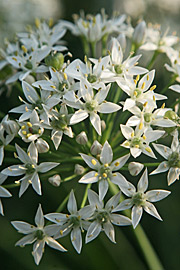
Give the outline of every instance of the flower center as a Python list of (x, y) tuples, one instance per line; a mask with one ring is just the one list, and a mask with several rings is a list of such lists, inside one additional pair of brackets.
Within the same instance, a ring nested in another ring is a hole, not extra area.
[(71, 216), (70, 219), (71, 224), (73, 224), (75, 226), (79, 226), (80, 224), (80, 218), (82, 217), (78, 216)]
[(27, 170), (26, 169), (26, 174), (33, 174), (35, 172), (35, 168), (34, 164), (27, 163), (25, 166), (25, 167)]
[(98, 106), (98, 102), (95, 100), (91, 100), (90, 102), (86, 102), (85, 107), (87, 110), (91, 112), (94, 111), (97, 106)]
[(31, 70), (33, 67), (32, 63), (28, 60), (27, 61), (25, 65), (26, 68)]
[(109, 220), (109, 216), (107, 212), (105, 211), (101, 211), (103, 212), (98, 212), (96, 217), (99, 222), (103, 224), (104, 223), (105, 223)]
[(118, 74), (122, 74), (123, 70), (123, 66), (121, 65), (115, 65), (114, 68), (116, 73)]
[(88, 74), (87, 80), (91, 83), (93, 83), (97, 81), (97, 76), (96, 75)]
[(145, 112), (144, 117), (145, 122), (149, 123), (151, 120), (151, 113), (146, 113)]
[(133, 97), (138, 98), (142, 93), (141, 89), (137, 88), (136, 88), (133, 93)]
[(144, 193), (141, 192), (137, 192), (137, 194), (136, 192), (132, 198), (133, 199), (133, 203), (137, 206), (143, 206), (146, 201)]
[(35, 238), (36, 236), (38, 240), (42, 240), (43, 239), (45, 235), (43, 231), (41, 230), (37, 230), (35, 233)]
[(175, 152), (174, 152), (169, 156), (168, 161), (168, 163), (170, 167), (176, 167), (180, 168), (180, 157), (179, 153)]
[(110, 167), (106, 164), (102, 165), (99, 172), (100, 176), (100, 180), (109, 180), (111, 175), (111, 171)]
[(54, 129), (61, 130), (65, 129), (67, 126), (67, 118), (65, 114), (63, 114), (59, 115), (59, 118), (57, 119), (54, 118), (51, 123), (51, 125)]

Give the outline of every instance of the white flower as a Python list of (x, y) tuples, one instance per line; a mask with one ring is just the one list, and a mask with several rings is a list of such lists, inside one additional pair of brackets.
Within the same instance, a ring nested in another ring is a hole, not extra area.
[(7, 116), (5, 116), (0, 124), (0, 164), (1, 166), (4, 158), (4, 147), (8, 145), (13, 139), (14, 138), (14, 134), (9, 134), (5, 135), (4, 121), (7, 119)]
[(126, 124), (128, 126), (138, 126), (141, 122), (145, 130), (147, 129), (151, 130), (153, 128), (150, 126), (167, 127), (171, 127), (176, 126), (176, 123), (169, 119), (165, 117), (165, 113), (171, 109), (167, 108), (164, 108), (165, 103), (160, 109), (157, 109), (155, 110), (154, 106), (148, 106), (148, 102), (146, 102), (144, 103), (142, 111), (139, 107), (135, 106), (128, 110), (135, 115), (133, 116), (131, 116), (128, 120)]
[(44, 226), (44, 219), (42, 210), (41, 205), (39, 205), (35, 218), (35, 222), (36, 226), (30, 224), (22, 221), (15, 221), (11, 222), (13, 226), (17, 229), (19, 233), (25, 234), (25, 236), (16, 243), (16, 246), (24, 247), (25, 245), (34, 243), (33, 246), (33, 250), (32, 254), (37, 265), (39, 264), (43, 254), (45, 245), (46, 244), (50, 247), (58, 250), (63, 252), (67, 251), (63, 246), (52, 237), (57, 231), (57, 226), (53, 225)]
[(140, 125), (136, 127), (135, 131), (133, 128), (125, 125), (120, 125), (123, 136), (127, 139), (121, 145), (126, 148), (129, 148), (131, 153), (134, 158), (138, 157), (141, 153), (143, 153), (153, 158), (156, 158), (149, 144), (150, 143), (162, 137), (165, 132), (166, 131), (152, 130), (148, 130), (144, 131), (143, 126), (140, 122)]
[(66, 96), (66, 102), (68, 106), (79, 109), (79, 110), (74, 113), (70, 120), (70, 124), (75, 124), (80, 122), (87, 118), (89, 115), (91, 123), (95, 129), (98, 134), (101, 135), (101, 121), (99, 116), (96, 112), (103, 113), (110, 113), (118, 111), (121, 107), (115, 103), (109, 102), (105, 100), (108, 94), (110, 88), (110, 84), (105, 88), (100, 89), (96, 95), (94, 96), (93, 88), (92, 88), (91, 84), (87, 81), (82, 79), (80, 83), (80, 93), (83, 100), (79, 99), (74, 96), (76, 95), (71, 93), (73, 92), (69, 92), (69, 96)]
[(124, 226), (131, 225), (131, 221), (129, 218), (122, 215), (112, 213), (114, 208), (118, 205), (120, 198), (120, 192), (118, 193), (108, 200), (104, 207), (104, 202), (100, 200), (98, 194), (91, 190), (88, 190), (88, 198), (90, 205), (95, 206), (95, 210), (94, 214), (91, 218), (92, 222), (88, 229), (86, 236), (86, 243), (87, 243), (93, 240), (98, 236), (101, 231), (104, 231), (107, 236), (112, 242), (116, 243), (115, 240), (115, 233), (114, 228), (112, 224), (120, 226)]
[(180, 81), (180, 58), (179, 51), (172, 48), (169, 48), (169, 49), (166, 53), (171, 63), (171, 67), (169, 64), (166, 64), (164, 65), (166, 69), (170, 72), (172, 72), (176, 77), (177, 75), (176, 79), (179, 83)]
[(139, 77), (138, 75), (135, 80), (125, 80), (124, 82), (120, 82), (118, 83), (121, 88), (129, 97), (130, 98), (127, 98), (123, 104), (124, 106), (122, 111), (129, 110), (140, 103), (140, 104), (144, 104), (148, 101), (148, 105), (152, 107), (156, 107), (156, 100), (168, 99), (167, 98), (166, 96), (155, 93), (154, 92), (155, 87), (156, 89), (156, 85), (152, 86), (151, 85), (153, 81), (155, 73), (154, 69), (143, 76), (139, 82), (138, 83)]
[(39, 113), (40, 117), (40, 119), (44, 121), (46, 123), (48, 123), (48, 117), (46, 112), (43, 107), (43, 105), (46, 105), (49, 109), (50, 110), (53, 106), (57, 105), (60, 101), (59, 95), (51, 95), (50, 91), (47, 91), (41, 90), (41, 98), (39, 95), (31, 85), (24, 81), (22, 83), (23, 92), (26, 98), (29, 103), (28, 103), (21, 98), (20, 99), (24, 104), (10, 110), (10, 112), (22, 114), (19, 119), (20, 122), (29, 119), (34, 109)]
[(162, 162), (161, 162), (157, 168), (150, 174), (155, 174), (164, 172), (169, 171), (167, 177), (168, 185), (170, 185), (176, 181), (177, 180), (179, 180), (180, 170), (180, 146), (178, 138), (178, 132), (175, 132), (175, 134), (172, 141), (171, 148), (168, 147), (160, 144), (153, 144), (154, 147), (157, 152), (167, 160)]
[[(12, 196), (10, 192), (5, 188), (1, 186), (7, 178), (7, 176), (2, 174), (1, 172), (0, 175), (0, 198), (3, 197), (2, 198), (6, 197), (10, 197)], [(1, 200), (1, 198), (0, 201), (0, 214), (3, 215), (4, 215), (3, 206)]]
[(146, 192), (146, 191), (148, 187), (148, 173), (146, 168), (137, 185), (137, 191), (133, 184), (124, 179), (124, 183), (120, 184), (121, 191), (127, 196), (131, 199), (127, 199), (120, 203), (113, 211), (121, 211), (133, 207), (132, 210), (131, 216), (132, 220), (132, 224), (135, 229), (138, 224), (142, 216), (143, 210), (145, 211), (149, 214), (160, 220), (162, 220), (155, 207), (151, 202), (155, 202), (163, 199), (168, 196), (171, 192), (170, 191), (162, 190), (151, 190)]
[(21, 196), (27, 189), (30, 184), (32, 184), (33, 189), (40, 195), (41, 195), (41, 185), (38, 173), (44, 173), (50, 170), (59, 165), (59, 163), (51, 162), (44, 162), (39, 165), (37, 165), (38, 159), (38, 153), (37, 148), (36, 148), (34, 143), (32, 142), (29, 146), (26, 153), (22, 148), (17, 145), (15, 145), (18, 156), (16, 157), (24, 164), (14, 165), (10, 166), (4, 169), (1, 173), (8, 176), (17, 176), (24, 175), (24, 177), (20, 179), (19, 180), (21, 185), (20, 186), (19, 196)]
[(121, 87), (120, 83), (123, 83), (125, 78), (131, 79), (134, 75), (138, 75), (146, 73), (148, 70), (142, 67), (136, 66), (138, 61), (141, 56), (142, 55), (138, 55), (131, 58), (131, 54), (126, 60), (123, 61), (123, 52), (120, 44), (116, 38), (112, 38), (112, 48), (110, 54), (110, 64), (102, 73), (102, 78), (105, 82), (105, 80), (108, 82), (116, 81), (119, 86)]
[(100, 156), (100, 162), (95, 158), (91, 156), (89, 156), (85, 154), (80, 154), (83, 159), (86, 163), (93, 171), (91, 171), (84, 175), (79, 181), (79, 183), (83, 183), (85, 184), (98, 182), (99, 186), (99, 196), (100, 200), (104, 200), (103, 199), (106, 194), (108, 190), (109, 185), (108, 180), (117, 185), (121, 185), (120, 184), (123, 178), (125, 177), (118, 172), (117, 171), (122, 167), (123, 167), (126, 162), (130, 156), (129, 154), (119, 158), (112, 162), (113, 156), (112, 148), (111, 147), (107, 141), (106, 141), (102, 149)]
[(77, 205), (73, 190), (72, 190), (68, 201), (67, 208), (70, 214), (56, 213), (52, 213), (45, 215), (46, 218), (51, 221), (56, 223), (59, 227), (58, 232), (55, 236), (55, 238), (63, 237), (71, 232), (71, 241), (74, 247), (79, 254), (81, 252), (82, 244), (82, 239), (81, 232), (82, 232), (89, 226), (89, 222), (85, 220), (87, 220), (91, 217), (95, 210), (95, 206), (89, 205), (88, 205), (84, 207), (79, 210), (77, 210)]

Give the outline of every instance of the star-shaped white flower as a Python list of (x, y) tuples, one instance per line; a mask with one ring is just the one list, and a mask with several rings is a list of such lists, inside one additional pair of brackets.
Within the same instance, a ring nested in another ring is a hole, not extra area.
[(123, 167), (126, 162), (130, 156), (129, 154), (119, 158), (112, 162), (113, 158), (113, 154), (112, 149), (108, 142), (106, 141), (102, 149), (100, 156), (100, 162), (95, 158), (91, 156), (89, 156), (85, 154), (80, 154), (83, 159), (86, 163), (93, 171), (91, 171), (84, 175), (79, 181), (79, 183), (89, 184), (90, 183), (94, 183), (98, 182), (99, 186), (99, 197), (101, 201), (102, 201), (106, 194), (108, 190), (109, 185), (108, 181), (110, 181), (115, 184), (119, 186), (124, 176), (117, 172), (121, 167)]
[(37, 265), (39, 264), (41, 259), (44, 252), (45, 244), (46, 244), (50, 247), (58, 250), (63, 252), (67, 251), (63, 246), (52, 237), (57, 231), (57, 227), (56, 225), (52, 225), (44, 226), (44, 219), (42, 210), (41, 205), (39, 205), (35, 218), (35, 222), (36, 226), (30, 224), (26, 222), (20, 221), (15, 221), (11, 222), (14, 227), (18, 230), (18, 232), (26, 235), (15, 244), (17, 246), (24, 247), (25, 245), (34, 243), (33, 246), (33, 250), (32, 254)]
[[(10, 192), (5, 188), (1, 186), (7, 178), (7, 176), (2, 174), (1, 172), (0, 175), (0, 198), (3, 198), (6, 197), (10, 197), (12, 196)], [(1, 200), (1, 199), (0, 200), (0, 214), (3, 215), (4, 215), (3, 206)]]
[(121, 190), (127, 197), (130, 197), (130, 199), (126, 199), (117, 206), (112, 212), (116, 211), (120, 211), (131, 208), (132, 206), (131, 218), (133, 227), (136, 228), (142, 216), (143, 210), (147, 212), (149, 214), (160, 220), (162, 220), (155, 207), (152, 203), (152, 202), (156, 202), (161, 200), (168, 196), (171, 192), (166, 190), (151, 190), (146, 192), (146, 191), (148, 187), (148, 172), (146, 168), (137, 185), (137, 191), (133, 184), (124, 179), (124, 184), (123, 182), (120, 186)]
[(171, 148), (168, 147), (164, 145), (158, 144), (153, 144), (153, 145), (155, 149), (160, 155), (166, 159), (166, 161), (161, 162), (157, 168), (150, 174), (155, 174), (164, 172), (169, 171), (167, 177), (168, 185), (170, 185), (176, 181), (177, 180), (179, 180), (180, 170), (180, 146), (178, 136), (178, 132), (175, 132), (175, 134), (172, 141)]

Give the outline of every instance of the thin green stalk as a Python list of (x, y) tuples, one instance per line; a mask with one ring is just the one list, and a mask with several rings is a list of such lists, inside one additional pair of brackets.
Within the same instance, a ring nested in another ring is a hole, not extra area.
[[(151, 270), (164, 270), (164, 268), (161, 263), (155, 251), (148, 238), (140, 224), (139, 224), (135, 230), (132, 227), (132, 231), (136, 239), (141, 250), (143, 256), (148, 266), (148, 269)], [(110, 185), (110, 189), (113, 195), (117, 194), (119, 191), (118, 187), (116, 186), (111, 182), (109, 182)], [(124, 211), (123, 211), (128, 217), (130, 212), (131, 211), (126, 210)], [(121, 194), (121, 201), (125, 199), (123, 197)]]
[(91, 47), (92, 57), (95, 58), (96, 58), (96, 42), (91, 42)]
[(85, 55), (89, 56), (89, 51), (90, 53), (89, 46), (89, 45), (86, 39), (86, 37), (85, 39), (82, 35), (81, 37), (82, 45), (83, 45), (84, 53)]
[(92, 188), (91, 187), (91, 184), (88, 184), (86, 187), (83, 199), (81, 204), (81, 208), (83, 208), (85, 206), (87, 199), (88, 193), (88, 189)]
[(153, 55), (150, 61), (147, 66), (147, 70), (148, 68), (150, 70), (153, 66), (157, 57), (159, 54), (160, 53), (156, 50)]

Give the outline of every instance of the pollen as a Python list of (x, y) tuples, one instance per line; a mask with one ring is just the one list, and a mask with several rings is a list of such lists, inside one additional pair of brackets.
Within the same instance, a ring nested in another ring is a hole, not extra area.
[(137, 96), (138, 95), (137, 91), (134, 91), (134, 96)]
[(53, 85), (49, 86), (54, 89), (55, 89), (57, 88)]
[(134, 130), (131, 134), (131, 137), (134, 137)]
[(41, 134), (41, 129), (39, 129), (38, 132), (38, 134)]
[(143, 138), (145, 141), (147, 137), (144, 135), (143, 134)]
[(135, 148), (139, 148), (139, 147), (138, 143), (136, 146), (135, 144)]
[(22, 128), (21, 129), (23, 130), (27, 127), (24, 125), (20, 127)]
[(86, 84), (84, 85), (86, 89), (88, 89), (87, 85)]
[(16, 61), (17, 61), (17, 58), (13, 57), (11, 58)]
[(151, 91), (155, 90), (157, 86), (155, 85), (154, 85), (150, 88), (150, 92)]
[(104, 167), (108, 168), (106, 167), (108, 167), (108, 163), (107, 163), (103, 165), (105, 166)]
[(153, 101), (156, 101), (155, 96), (153, 96)]
[(26, 105), (25, 110), (27, 113), (29, 111)]
[(115, 174), (114, 172), (113, 176), (117, 176), (116, 172)]
[(63, 230), (60, 230), (60, 234), (63, 235)]
[(97, 177), (98, 175), (97, 171), (94, 176)]
[(27, 49), (23, 44), (21, 47), (24, 53), (27, 53)]
[(32, 181), (30, 180), (28, 180), (29, 184), (32, 184)]
[(14, 157), (17, 158), (19, 157), (17, 155), (14, 151)]
[(149, 148), (151, 147), (146, 147), (145, 150), (150, 153), (153, 151)]
[(91, 162), (93, 165), (97, 165), (95, 164), (97, 163), (95, 159), (92, 159)]
[(148, 102), (146, 101), (143, 105), (145, 108), (147, 106)]
[(52, 72), (56, 72), (56, 69), (53, 67), (50, 68), (54, 71)]
[(69, 216), (70, 215), (66, 214), (66, 218), (69, 218)]
[(143, 127), (143, 125), (142, 121), (139, 125), (139, 129), (140, 131)]
[(22, 132), (23, 135), (26, 135), (27, 133), (24, 129)]
[(29, 132), (26, 136), (27, 139), (31, 136), (33, 135), (30, 133)]
[[(84, 62), (87, 63), (87, 56), (85, 54), (84, 58)], [(80, 68), (78, 67), (77, 67), (78, 69)]]
[(64, 79), (67, 80), (67, 78), (68, 78), (66, 73), (63, 73)]
[(105, 173), (103, 173), (103, 177), (106, 178), (107, 178), (107, 174)]
[(144, 89), (145, 87), (145, 83), (144, 81), (141, 87), (141, 89)]
[(115, 165), (116, 167), (119, 166), (120, 162), (116, 162)]
[(137, 75), (135, 80), (138, 81), (140, 77), (141, 76)]
[(149, 81), (149, 75), (147, 75), (147, 81)]
[(27, 122), (28, 127), (32, 127), (32, 124), (29, 122)]
[(163, 103), (161, 107), (163, 110), (165, 107), (165, 103)]

